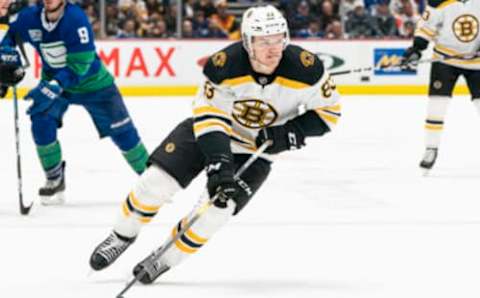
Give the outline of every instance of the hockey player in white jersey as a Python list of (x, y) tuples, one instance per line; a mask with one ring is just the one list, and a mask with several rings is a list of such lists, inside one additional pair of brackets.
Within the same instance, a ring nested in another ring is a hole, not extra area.
[(437, 0), (429, 0), (427, 8), (417, 25), (413, 45), (405, 51), (403, 65), (412, 65), (421, 58), (421, 52), (428, 47), (429, 42), (434, 42), (434, 52), (433, 57), (441, 60), (432, 64), (430, 76), (429, 95), (425, 125), (425, 143), (426, 149), (419, 166), (427, 172), (432, 168), (436, 160), (447, 109), (452, 97), (452, 93), (458, 79), (462, 74), (466, 80), (473, 103), (480, 114), (480, 58), (478, 54), (480, 46), (480, 0), (447, 1)]
[[(149, 161), (150, 166), (141, 177), (122, 205), (121, 214), (111, 234), (95, 248), (90, 260), (91, 268), (101, 270), (113, 263), (136, 238), (142, 226), (152, 220), (162, 206), (171, 199), (176, 192), (185, 187), (205, 168), (208, 178), (207, 187), (210, 198), (220, 193), (227, 201), (217, 200), (158, 260), (152, 254), (133, 268), (136, 276), (142, 269), (145, 274), (139, 281), (146, 284), (151, 283), (161, 274), (197, 251), (234, 215), (239, 214), (268, 176), (273, 156), (284, 151), (299, 149), (306, 145), (305, 138), (321, 136), (332, 129), (340, 116), (339, 95), (333, 82), (320, 60), (313, 54), (297, 46), (290, 45), (287, 22), (280, 12), (272, 6), (261, 6), (248, 9), (244, 14), (242, 22), (243, 42), (234, 43), (210, 57), (203, 71), (205, 78), (193, 103), (193, 118), (189, 118), (180, 123), (151, 155)], [(255, 161), (238, 180), (234, 179), (234, 172), (267, 140), (274, 141), (263, 156)], [(169, 241), (185, 224), (195, 212), (194, 211), (174, 225)]]

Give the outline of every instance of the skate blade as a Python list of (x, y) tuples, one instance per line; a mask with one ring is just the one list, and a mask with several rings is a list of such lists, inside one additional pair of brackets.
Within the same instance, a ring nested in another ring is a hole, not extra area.
[(40, 202), (43, 206), (47, 206), (62, 205), (65, 203), (65, 195), (63, 191), (57, 193), (53, 196), (40, 196)]
[(428, 177), (431, 169), (422, 168), (423, 177)]

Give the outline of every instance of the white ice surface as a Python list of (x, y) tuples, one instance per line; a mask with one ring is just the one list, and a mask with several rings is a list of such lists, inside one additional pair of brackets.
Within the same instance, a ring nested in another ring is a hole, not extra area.
[[(423, 177), (417, 165), (423, 152), (423, 130), (425, 102), (423, 97), (345, 97), (343, 103), (343, 116), (338, 129), (326, 137), (310, 140), (304, 150), (286, 154), (274, 164), (271, 176), (247, 208), (212, 239), (200, 252), (166, 274), (153, 286), (134, 286), (125, 297), (271, 298), (413, 298), (478, 298), (480, 294), (480, 125), (478, 117), (468, 98), (458, 97), (451, 103), (438, 162), (430, 177)], [(136, 178), (109, 140), (98, 141), (93, 125), (83, 109), (75, 106), (68, 111), (60, 136), (67, 165), (67, 204), (61, 207), (42, 207), (37, 200), (36, 193), (44, 178), (37, 159), (29, 131), (29, 121), (24, 114), (27, 104), (21, 101), (21, 145), (25, 201), (36, 200), (31, 214), (25, 218), (19, 215), (18, 206), (12, 101), (0, 101), (0, 298), (46, 297), (51, 298), (113, 298), (123, 287), (132, 267), (165, 239), (171, 228), (195, 203), (205, 181), (203, 175), (188, 189), (175, 198), (174, 203), (162, 209), (155, 220), (145, 228), (136, 243), (111, 268), (88, 277), (88, 258), (93, 249), (109, 232), (122, 202)], [(190, 99), (138, 99), (127, 99), (127, 105), (149, 150), (153, 150), (174, 125), (190, 114)]]

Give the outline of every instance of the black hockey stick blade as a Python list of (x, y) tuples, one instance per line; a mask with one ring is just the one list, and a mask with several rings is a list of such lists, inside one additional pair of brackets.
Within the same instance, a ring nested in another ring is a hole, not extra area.
[(20, 199), (20, 211), (21, 215), (28, 215), (33, 205), (33, 202), (31, 202), (29, 206), (25, 206), (22, 199)]

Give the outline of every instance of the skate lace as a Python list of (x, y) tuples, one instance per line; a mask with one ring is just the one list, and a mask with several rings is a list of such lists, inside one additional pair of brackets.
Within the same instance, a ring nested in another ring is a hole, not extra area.
[(430, 163), (434, 161), (436, 156), (436, 150), (432, 149), (427, 149), (424, 155), (423, 160), (425, 162)]
[(98, 252), (101, 255), (109, 262), (113, 261), (113, 260), (121, 254), (129, 245), (129, 243), (121, 240), (113, 234), (112, 233), (100, 246)]
[(57, 179), (53, 180), (47, 180), (45, 184), (44, 188), (51, 189), (56, 188), (59, 184), (60, 186), (61, 180), (62, 179)]
[(165, 266), (160, 262), (160, 259), (154, 251), (143, 263), (142, 265), (143, 269), (149, 276), (154, 277), (161, 273), (163, 270)]

